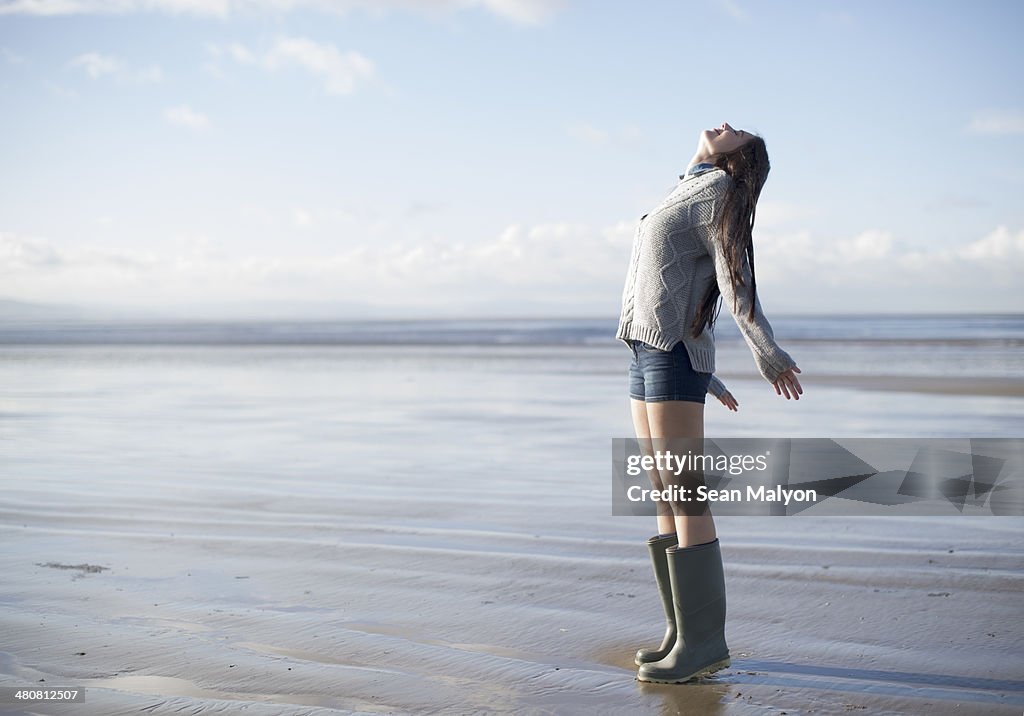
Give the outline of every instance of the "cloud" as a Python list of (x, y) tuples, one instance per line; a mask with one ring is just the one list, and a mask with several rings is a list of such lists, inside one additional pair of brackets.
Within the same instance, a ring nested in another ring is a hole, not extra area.
[(986, 109), (975, 112), (967, 128), (968, 132), (976, 134), (993, 135), (1001, 135), (1024, 134), (1024, 111), (1014, 110)]
[(734, 19), (740, 21), (745, 21), (749, 18), (748, 13), (733, 0), (718, 0), (718, 3), (721, 8)]
[[(10, 297), (25, 300), (125, 303), (153, 306), (184, 301), (311, 300), (358, 300), (384, 307), (469, 310), (482, 305), (505, 305), (512, 311), (523, 301), (560, 310), (616, 314), (629, 259), (635, 220), (599, 227), (577, 222), (514, 223), (479, 242), (454, 241), (441, 236), (409, 235), (396, 240), (390, 230), (380, 241), (376, 233), (357, 246), (344, 237), (368, 237), (364, 226), (341, 231), (334, 245), (345, 247), (328, 253), (300, 255), (268, 254), (230, 255), (221, 250), (215, 238), (201, 234), (181, 236), (164, 251), (116, 250), (93, 246), (62, 246), (45, 239), (0, 232), (0, 281)], [(1024, 291), (1018, 277), (1024, 269), (1024, 232), (999, 226), (985, 235), (957, 246), (907, 250), (888, 232), (876, 229), (829, 241), (805, 231), (777, 235), (759, 232), (756, 256), (758, 284), (769, 298), (765, 311), (785, 310), (995, 310), (1024, 301)]]
[[(512, 224), (484, 242), (455, 242), (436, 236), (369, 242), (321, 255), (225, 255), (210, 236), (185, 237), (163, 252), (106, 249), (93, 246), (62, 246), (45, 239), (0, 232), (0, 280), (9, 296), (25, 300), (60, 300), (82, 303), (133, 302), (145, 307), (188, 300), (251, 300), (275, 298), (294, 300), (363, 300), (380, 305), (471, 308), (481, 300), (499, 300), (513, 307), (523, 296), (548, 301), (554, 305), (581, 306), (598, 300), (614, 306), (629, 256), (629, 228), (626, 224), (599, 229), (567, 222), (532, 225)], [(580, 261), (580, 247), (587, 247), (587, 261)]]
[(48, 240), (38, 237), (22, 236), (0, 231), (0, 276), (13, 277), (26, 273), (51, 272), (72, 269), (107, 267), (137, 270), (153, 264), (153, 260), (143, 256), (89, 247), (68, 250), (56, 246)]
[(166, 120), (172, 124), (185, 127), (194, 130), (201, 130), (207, 128), (210, 124), (207, 116), (190, 108), (187, 104), (169, 108), (164, 111), (164, 116)]
[(1000, 226), (990, 234), (972, 243), (966, 245), (956, 250), (955, 255), (968, 260), (991, 261), (1019, 260), (1024, 254), (1024, 231), (1020, 231), (1014, 236), (1006, 226)]
[(144, 84), (160, 82), (164, 77), (160, 66), (152, 66), (135, 69), (130, 68), (123, 62), (116, 57), (95, 52), (86, 52), (75, 57), (67, 63), (71, 67), (81, 68), (91, 79), (96, 80), (106, 75), (110, 75), (124, 82), (131, 82)]
[(62, 261), (60, 252), (51, 244), (44, 240), (33, 237), (21, 237), (7, 233), (0, 233), (0, 275), (21, 271), (60, 265)]
[[(265, 54), (259, 55), (240, 43), (208, 44), (207, 51), (216, 58), (227, 57), (240, 64), (259, 66), (269, 71), (292, 67), (299, 68), (320, 79), (323, 83), (324, 90), (329, 94), (346, 95), (353, 93), (359, 85), (373, 77), (376, 71), (372, 61), (355, 51), (343, 52), (330, 43), (318, 43), (308, 38), (296, 37), (279, 37)], [(216, 73), (217, 68), (207, 68)]]
[(840, 240), (836, 242), (836, 247), (839, 257), (846, 261), (861, 261), (868, 260), (872, 261), (884, 258), (891, 252), (892, 238), (889, 233), (875, 230), (868, 230), (848, 240)]
[(427, 14), (450, 13), (481, 8), (501, 19), (520, 24), (533, 25), (544, 23), (565, 4), (565, 0), (0, 0), (0, 14), (51, 16), (82, 14), (124, 14), (142, 12), (157, 12), (175, 15), (182, 14), (223, 18), (236, 14), (279, 13), (305, 10), (344, 15), (356, 9), (376, 14), (393, 10), (408, 10)]
[(470, 7), (478, 5), (489, 10), (499, 17), (525, 24), (541, 24), (545, 22), (566, 3), (561, 0), (481, 0), (477, 2), (445, 3), (449, 5), (460, 5), (464, 7)]
[(297, 66), (321, 78), (325, 89), (330, 94), (351, 94), (355, 89), (357, 84), (373, 75), (375, 67), (370, 60), (357, 52), (351, 51), (342, 54), (334, 45), (317, 43), (306, 38), (284, 37), (278, 39), (273, 47), (264, 57), (263, 64), (273, 71), (281, 67)]
[(112, 74), (120, 69), (120, 65), (116, 58), (110, 56), (106, 56), (93, 52), (78, 55), (70, 61), (69, 65), (75, 67), (81, 67), (92, 79), (96, 79), (105, 74)]
[(215, 56), (226, 56), (242, 64), (256, 64), (259, 60), (242, 44), (236, 42), (223, 45), (212, 43), (207, 45), (208, 51)]
[(806, 296), (819, 295), (820, 305), (811, 307), (818, 310), (856, 307), (891, 310), (898, 305), (911, 311), (930, 307), (934, 310), (1005, 310), (1007, 300), (1017, 305), (1024, 301), (1024, 286), (1017, 277), (1024, 271), (1024, 230), (1013, 233), (1005, 226), (999, 226), (980, 238), (952, 246), (936, 246), (921, 250), (902, 247), (889, 232), (874, 229), (846, 238), (817, 237), (806, 231), (783, 234), (756, 231), (755, 259), (759, 285), (764, 284), (806, 310)]

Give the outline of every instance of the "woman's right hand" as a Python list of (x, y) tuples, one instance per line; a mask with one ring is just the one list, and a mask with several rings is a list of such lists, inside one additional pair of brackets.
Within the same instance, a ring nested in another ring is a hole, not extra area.
[(730, 391), (726, 390), (718, 398), (723, 405), (734, 412), (738, 412), (738, 402), (731, 393)]
[(775, 388), (777, 395), (784, 395), (788, 401), (791, 397), (799, 401), (799, 395), (803, 393), (802, 388), (795, 374), (801, 372), (799, 368), (795, 365), (781, 374), (773, 384)]

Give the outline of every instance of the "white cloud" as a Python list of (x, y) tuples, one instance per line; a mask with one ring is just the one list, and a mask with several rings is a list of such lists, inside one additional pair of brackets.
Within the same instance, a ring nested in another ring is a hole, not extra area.
[(208, 43), (207, 47), (210, 52), (216, 56), (224, 55), (229, 57), (240, 63), (247, 64), (255, 64), (257, 61), (256, 57), (242, 44), (235, 42), (224, 45), (218, 45), (214, 43)]
[[(375, 69), (372, 61), (355, 51), (342, 52), (332, 44), (317, 42), (303, 37), (278, 37), (268, 51), (259, 55), (240, 43), (230, 43), (222, 45), (208, 44), (206, 49), (214, 58), (227, 57), (242, 65), (258, 65), (271, 72), (290, 67), (299, 68), (319, 78), (328, 94), (348, 95), (354, 92), (357, 86), (373, 77)], [(215, 64), (206, 69), (215, 74), (222, 74)]]
[(967, 129), (970, 133), (994, 135), (1019, 134), (1024, 133), (1024, 111), (1014, 110), (987, 109), (975, 112)]
[(105, 74), (112, 74), (120, 70), (120, 64), (117, 59), (111, 56), (107, 56), (94, 52), (89, 52), (77, 56), (70, 61), (69, 65), (75, 67), (81, 67), (91, 78), (96, 79)]
[(185, 127), (194, 130), (201, 130), (207, 128), (210, 124), (207, 116), (190, 108), (187, 104), (169, 108), (164, 111), (165, 119), (172, 124)]
[(34, 237), (23, 237), (8, 233), (0, 233), (0, 275), (49, 266), (59, 265), (61, 261), (60, 253), (50, 242)]
[(227, 75), (216, 60), (223, 57), (231, 59), (240, 64), (258, 64), (258, 59), (242, 44), (235, 42), (226, 44), (207, 43), (206, 47), (208, 54), (215, 60), (203, 64), (204, 71), (219, 79), (224, 79)]
[(94, 52), (88, 52), (78, 55), (68, 62), (69, 66), (80, 68), (92, 79), (97, 79), (106, 75), (110, 75), (123, 82), (131, 82), (143, 84), (160, 82), (164, 77), (161, 68), (155, 65), (147, 67), (135, 69), (128, 67), (124, 62), (113, 56)]
[(962, 258), (969, 260), (987, 261), (992, 260), (998, 261), (1019, 259), (1024, 253), (1024, 231), (1019, 232), (1014, 237), (1006, 226), (1000, 226), (987, 236), (974, 242), (957, 249), (955, 253)]
[(377, 14), (391, 10), (408, 10), (423, 13), (448, 13), (481, 8), (502, 19), (521, 24), (539, 24), (546, 21), (565, 4), (565, 0), (7, 0), (0, 5), (0, 14), (19, 14), (49, 16), (80, 14), (124, 14), (138, 12), (158, 12), (176, 15), (185, 14), (223, 18), (240, 13), (282, 13), (300, 10), (309, 10), (342, 15), (357, 9)]
[[(479, 242), (452, 241), (440, 236), (409, 235), (396, 239), (393, 231), (380, 238), (362, 225), (338, 231), (334, 245), (344, 247), (327, 254), (290, 255), (276, 254), (227, 255), (214, 237), (202, 234), (179, 235), (165, 251), (114, 250), (93, 246), (61, 246), (49, 240), (0, 232), (0, 283), (12, 299), (90, 303), (133, 302), (145, 307), (183, 301), (308, 300), (363, 300), (387, 306), (470, 309), (477, 305), (504, 305), (514, 308), (518, 301), (582, 311), (615, 312), (626, 273), (635, 221), (625, 221), (601, 228), (579, 223), (512, 224)], [(769, 298), (765, 311), (790, 310), (814, 311), (868, 309), (992, 310), (1024, 301), (1024, 288), (1018, 278), (1024, 267), (1024, 233), (1001, 226), (986, 235), (958, 246), (918, 251), (903, 250), (888, 232), (872, 229), (846, 239), (825, 240), (806, 231), (777, 235), (759, 232), (756, 255), (758, 283)], [(371, 239), (354, 246), (352, 236)]]
[(836, 246), (840, 257), (847, 261), (878, 260), (889, 254), (892, 243), (891, 235), (885, 232), (874, 230), (868, 230), (850, 239), (837, 241)]
[(734, 19), (740, 21), (744, 21), (748, 19), (748, 13), (733, 0), (718, 0), (718, 3), (721, 8)]
[[(848, 260), (835, 244), (805, 233), (780, 242), (760, 240), (757, 256), (758, 285), (766, 290), (765, 311), (849, 312), (854, 311), (1000, 311), (1015, 310), (1024, 304), (1024, 285), (1018, 278), (1024, 267), (1024, 241), (1005, 245), (990, 236), (958, 246), (914, 250), (900, 249), (895, 241), (882, 259)], [(1006, 250), (1005, 258), (997, 259), (989, 253)], [(997, 237), (1007, 230), (1004, 226), (993, 232)]]
[(116, 267), (120, 269), (137, 270), (153, 264), (153, 260), (142, 254), (131, 254), (92, 247), (73, 249), (64, 249), (43, 238), (22, 236), (0, 231), (0, 276), (16, 279), (19, 274), (61, 271), (68, 269), (90, 269), (100, 267)]
[[(215, 239), (202, 235), (177, 237), (170, 251), (111, 250), (89, 246), (65, 247), (44, 239), (0, 232), (0, 280), (9, 296), (25, 300), (97, 303), (121, 301), (147, 306), (186, 300), (254, 300), (258, 299), (359, 300), (409, 306), (474, 306), (480, 299), (499, 300), (514, 306), (525, 295), (563, 304), (581, 305), (589, 301), (615, 302), (629, 255), (629, 243), (622, 240), (623, 226), (599, 230), (580, 224), (510, 225), (489, 240), (474, 243), (449, 241), (436, 236), (366, 243), (322, 255), (256, 255), (228, 256), (217, 250)], [(580, 248), (587, 249), (587, 260), (580, 261)]]
[(470, 0), (456, 3), (449, 2), (444, 4), (456, 7), (470, 7), (477, 5), (484, 7), (500, 17), (526, 24), (540, 24), (546, 22), (552, 14), (560, 10), (565, 3), (563, 0), (480, 0), (476, 2)]
[[(933, 310), (1006, 310), (1007, 304), (1024, 305), (1024, 285), (1018, 278), (1024, 270), (1024, 230), (1013, 234), (1006, 226), (999, 226), (983, 237), (954, 246), (938, 246), (924, 250), (909, 250), (900, 247), (888, 231), (868, 230), (850, 238), (826, 239), (804, 231), (782, 234), (755, 231), (755, 257), (759, 284), (769, 286), (792, 304), (792, 310), (823, 310), (855, 307), (890, 310), (897, 306), (910, 310), (929, 308)], [(816, 295), (820, 305), (807, 306), (807, 295)]]
[(342, 54), (334, 45), (318, 43), (305, 38), (289, 37), (278, 38), (273, 48), (263, 57), (263, 64), (273, 71), (281, 67), (297, 66), (323, 79), (325, 90), (331, 94), (351, 94), (358, 83), (372, 76), (374, 72), (374, 64), (358, 52), (350, 51)]

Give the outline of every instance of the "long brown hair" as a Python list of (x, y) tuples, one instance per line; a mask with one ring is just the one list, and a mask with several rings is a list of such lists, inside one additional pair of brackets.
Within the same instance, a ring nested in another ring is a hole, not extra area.
[[(744, 285), (742, 268), (744, 260), (749, 263), (751, 281), (749, 318), (753, 318), (757, 299), (752, 236), (757, 202), (770, 170), (770, 165), (764, 139), (757, 135), (752, 135), (750, 139), (733, 152), (716, 154), (703, 161), (711, 163), (727, 172), (733, 180), (724, 200), (722, 209), (715, 218), (724, 244), (734, 296), (738, 294), (739, 287)], [(717, 282), (712, 282), (703, 298), (691, 328), (693, 337), (699, 336), (706, 326), (713, 329), (717, 314), (716, 309), (721, 293)]]

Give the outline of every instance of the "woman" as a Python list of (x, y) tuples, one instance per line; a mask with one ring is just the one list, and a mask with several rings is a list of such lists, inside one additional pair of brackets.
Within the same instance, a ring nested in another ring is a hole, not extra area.
[[(705, 393), (727, 392), (713, 379), (715, 351), (713, 331), (720, 296), (728, 307), (751, 350), (760, 373), (786, 400), (802, 395), (796, 362), (779, 346), (757, 298), (752, 239), (756, 205), (770, 169), (764, 139), (726, 124), (703, 132), (687, 171), (672, 192), (654, 209), (642, 217), (636, 231), (617, 334), (634, 352), (629, 373), (632, 417), (637, 438), (651, 450), (669, 440), (681, 441), (703, 453)], [(712, 515), (705, 503), (659, 503), (658, 534), (647, 541), (668, 625), (660, 647), (637, 651), (638, 680), (662, 683), (680, 683), (729, 666), (730, 658), (724, 635), (726, 604), (722, 560)], [(669, 472), (650, 474), (655, 490), (679, 479)], [(699, 471), (686, 477), (700, 484), (703, 476)], [(734, 410), (735, 400), (721, 401)]]

